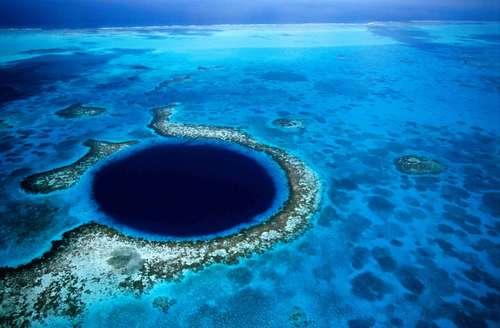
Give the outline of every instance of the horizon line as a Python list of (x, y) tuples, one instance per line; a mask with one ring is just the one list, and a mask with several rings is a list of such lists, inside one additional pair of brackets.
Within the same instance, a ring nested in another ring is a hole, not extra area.
[(280, 23), (247, 23), (195, 24), (173, 24), (151, 25), (143, 25), (103, 26), (71, 27), (29, 27), (0, 26), (0, 30), (82, 30), (92, 30), (134, 29), (168, 28), (209, 27), (253, 26), (272, 26), (325, 25), (365, 25), (387, 23), (467, 23), (471, 24), (492, 23), (500, 23), (500, 19), (490, 20), (454, 20), (441, 19), (439, 20), (417, 19), (411, 20), (383, 20), (343, 22), (343, 21), (314, 22)]

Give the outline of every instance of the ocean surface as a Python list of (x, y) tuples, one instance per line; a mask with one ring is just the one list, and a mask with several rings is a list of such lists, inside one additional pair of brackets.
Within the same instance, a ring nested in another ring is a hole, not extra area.
[[(95, 170), (89, 170), (75, 187), (45, 195), (28, 194), (20, 189), (20, 181), (27, 175), (72, 163), (88, 150), (82, 143), (89, 138), (110, 141), (138, 140), (151, 145), (163, 140), (148, 128), (152, 108), (178, 103), (173, 119), (182, 123), (235, 127), (244, 130), (263, 143), (279, 147), (303, 160), (319, 175), (322, 187), (321, 207), (307, 231), (297, 239), (231, 265), (213, 265), (201, 271), (188, 273), (181, 280), (162, 283), (141, 297), (130, 294), (94, 302), (79, 318), (50, 317), (33, 325), (39, 327), (326, 327), (500, 327), (500, 23), (417, 22), (407, 23), (192, 26), (66, 30), (4, 29), (0, 33), (0, 266), (17, 266), (43, 254), (64, 232), (91, 220), (121, 228), (99, 210), (92, 198), (91, 183)], [(447, 166), (443, 174), (410, 176), (397, 170), (393, 162), (402, 155), (419, 155), (434, 159)], [(76, 102), (106, 108), (105, 114), (86, 118), (65, 119), (54, 113)], [(284, 129), (272, 123), (281, 117), (301, 121), (302, 129)], [(175, 300), (166, 313), (153, 306), (153, 299), (159, 295)], [(129, 234), (151, 238), (138, 231), (124, 229)]]

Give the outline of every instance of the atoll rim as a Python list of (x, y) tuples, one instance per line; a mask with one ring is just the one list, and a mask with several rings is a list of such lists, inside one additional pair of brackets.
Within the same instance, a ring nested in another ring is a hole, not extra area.
[(406, 155), (396, 159), (395, 164), (396, 168), (400, 171), (407, 174), (413, 174), (417, 175), (422, 174), (438, 174), (444, 171), (446, 168), (445, 166), (436, 160), (429, 158), (421, 156), (413, 155)]

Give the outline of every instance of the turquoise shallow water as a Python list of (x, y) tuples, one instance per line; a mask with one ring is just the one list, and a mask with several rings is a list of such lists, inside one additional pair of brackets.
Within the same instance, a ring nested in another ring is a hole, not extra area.
[[(500, 23), (450, 23), (424, 22), (416, 23), (223, 26), (170, 28), (161, 27), (83, 30), (1, 30), (0, 35), (0, 75), (2, 83), (0, 145), (0, 266), (24, 264), (44, 252), (62, 233), (92, 219), (109, 223), (93, 204), (89, 192), (92, 170), (75, 187), (44, 196), (24, 194), (18, 184), (25, 175), (70, 163), (85, 154), (84, 140), (91, 138), (113, 141), (136, 139), (148, 144), (162, 140), (146, 127), (151, 119), (151, 108), (179, 102), (174, 121), (242, 128), (261, 142), (279, 147), (301, 158), (320, 175), (323, 193), (320, 209), (306, 233), (294, 241), (230, 266), (217, 264), (199, 272), (187, 274), (183, 280), (160, 284), (141, 298), (125, 294), (119, 298), (95, 301), (78, 321), (83, 327), (430, 327), (494, 327), (500, 324), (500, 170), (499, 166), (500, 98)], [(426, 155), (447, 165), (447, 171), (437, 176), (408, 176), (397, 171), (393, 162), (399, 156), (409, 154)], [(102, 116), (72, 120), (56, 117), (55, 112), (77, 101), (107, 108)], [(303, 120), (303, 129), (283, 130), (271, 124), (277, 117)], [(153, 299), (161, 294), (176, 301), (165, 314), (152, 305)], [(36, 323), (41, 326), (69, 326), (71, 319), (59, 317)]]

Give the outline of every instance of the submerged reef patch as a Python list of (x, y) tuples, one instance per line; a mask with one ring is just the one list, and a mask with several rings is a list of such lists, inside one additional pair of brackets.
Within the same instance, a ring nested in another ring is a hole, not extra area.
[(184, 82), (189, 81), (192, 79), (192, 76), (188, 74), (183, 74), (185, 75), (176, 75), (170, 78), (161, 82), (155, 87), (155, 91), (160, 90), (167, 87), (171, 86), (173, 84), (180, 83)]
[(0, 129), (7, 129), (13, 127), (5, 121), (6, 120), (0, 119)]
[(48, 193), (59, 190), (66, 189), (77, 183), (86, 170), (101, 160), (116, 152), (136, 143), (136, 141), (129, 141), (116, 143), (89, 139), (83, 144), (91, 149), (82, 157), (73, 163), (65, 166), (34, 174), (22, 179), (21, 186), (25, 191), (33, 193)]
[(482, 204), (486, 212), (490, 213), (493, 217), (500, 217), (500, 192), (488, 192), (482, 195)]
[(95, 116), (99, 115), (105, 112), (106, 110), (105, 108), (92, 106), (87, 106), (80, 103), (76, 103), (56, 112), (56, 115), (60, 116), (60, 117), (69, 119), (72, 118), (81, 118)]
[(272, 124), (275, 126), (285, 129), (298, 129), (303, 128), (303, 123), (301, 120), (297, 119), (282, 118), (278, 118), (278, 119), (273, 120)]
[(163, 296), (157, 296), (153, 301), (153, 306), (157, 308), (164, 313), (167, 313), (172, 306), (176, 304), (176, 300), (175, 299), (171, 299), (167, 297)]
[[(288, 198), (277, 212), (261, 222), (230, 235), (206, 240), (181, 240), (153, 241), (128, 236), (102, 224), (92, 223), (85, 224), (65, 233), (61, 240), (54, 241), (50, 251), (28, 264), (14, 268), (4, 268), (0, 270), (0, 323), (9, 326), (22, 326), (51, 315), (66, 315), (77, 317), (89, 303), (122, 293), (127, 290), (140, 295), (158, 282), (181, 277), (186, 270), (197, 270), (214, 263), (235, 263), (240, 258), (264, 251), (277, 243), (291, 240), (304, 231), (317, 209), (320, 196), (320, 185), (318, 177), (299, 159), (280, 149), (262, 144), (241, 131), (231, 128), (173, 123), (169, 120), (175, 108), (171, 106), (154, 109), (154, 117), (150, 127), (159, 135), (169, 137), (212, 139), (235, 143), (270, 156), (283, 170), (288, 180)], [(92, 164), (86, 161), (85, 168)]]
[(438, 174), (444, 171), (446, 168), (445, 166), (436, 160), (425, 157), (414, 155), (406, 155), (401, 157), (400, 157), (395, 160), (395, 165), (398, 170), (403, 173), (416, 175), (423, 174)]

